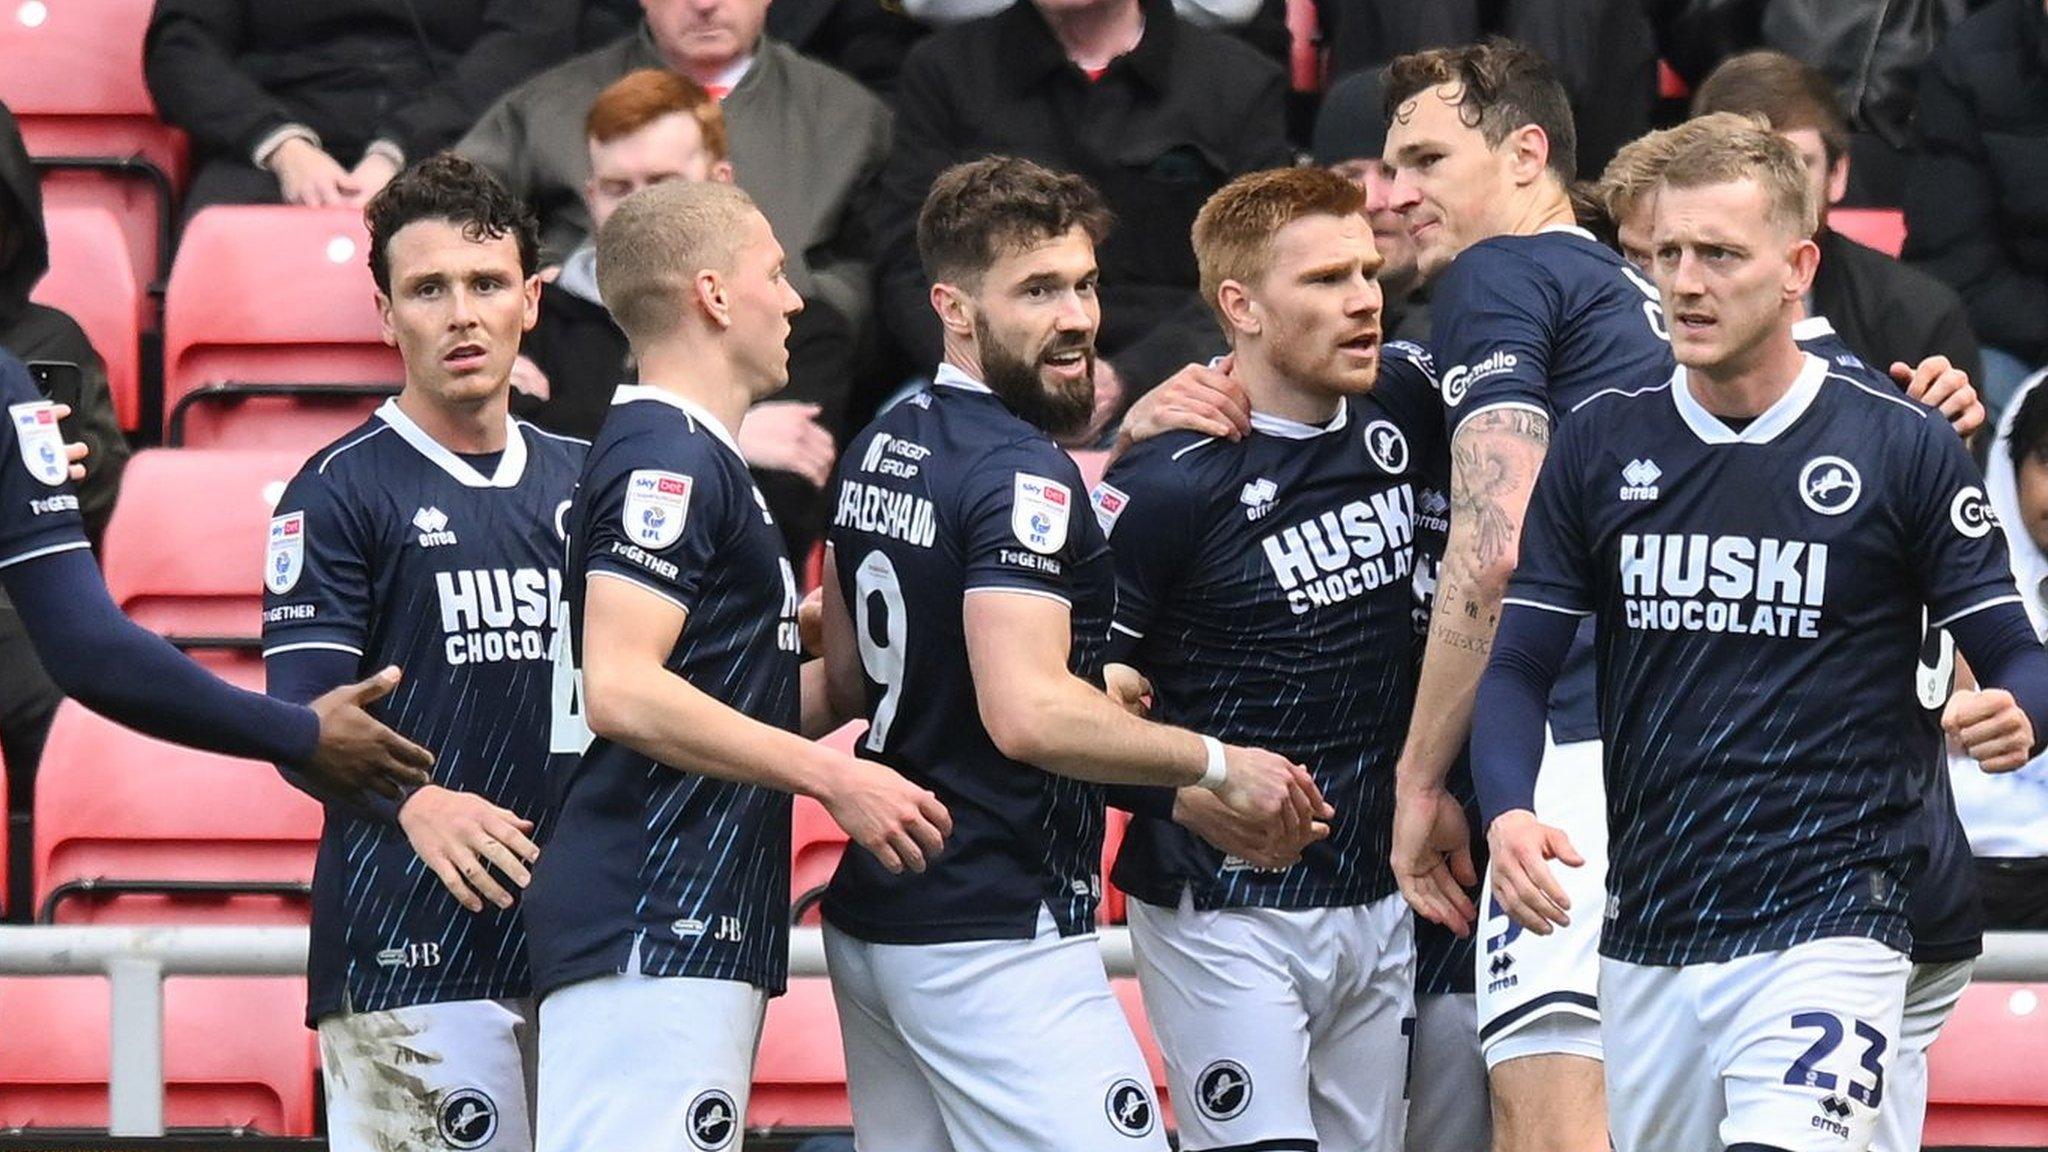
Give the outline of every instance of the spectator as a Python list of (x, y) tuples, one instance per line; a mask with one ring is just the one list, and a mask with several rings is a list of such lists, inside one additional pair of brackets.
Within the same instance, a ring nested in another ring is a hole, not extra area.
[(1366, 213), (1373, 230), (1376, 249), (1384, 262), (1377, 277), (1383, 291), (1382, 330), (1385, 338), (1426, 342), (1428, 334), (1427, 296), (1420, 289), (1414, 247), (1405, 219), (1391, 208), (1392, 168), (1383, 158), (1387, 127), (1384, 105), (1384, 83), (1378, 70), (1345, 76), (1330, 87), (1323, 100), (1314, 128), (1312, 150), (1314, 162), (1346, 177), (1366, 192)]
[[(718, 103), (695, 82), (665, 69), (644, 69), (630, 73), (604, 90), (590, 108), (585, 123), (591, 173), (583, 192), (593, 223), (600, 228), (620, 202), (644, 187), (671, 180), (732, 182), (724, 123)], [(553, 431), (586, 439), (595, 438), (618, 384), (633, 377), (626, 340), (597, 292), (595, 239), (587, 239), (564, 259), (559, 276), (542, 290), (537, 326), (523, 340), (524, 353), (514, 370), (513, 412)], [(789, 399), (755, 404), (738, 430), (737, 441), (795, 556), (803, 556), (823, 532), (821, 494), (836, 455), (836, 445), (820, 418), (844, 398), (845, 380), (838, 357), (815, 355), (814, 343), (791, 346)]]
[[(1980, 771), (1974, 761), (1958, 753), (1951, 763), (1957, 806), (1976, 858), (1987, 929), (2048, 929), (2048, 754), (2038, 758), (2016, 772), (1993, 776)], [(1986, 467), (1986, 492), (2008, 543), (2016, 584), (2036, 631), (2048, 633), (2048, 391), (2039, 376), (2021, 387), (2000, 421)]]
[[(96, 540), (112, 509), (129, 449), (119, 430), (103, 362), (78, 324), (63, 311), (30, 302), (29, 295), (48, 268), (49, 256), (38, 181), (12, 114), (0, 104), (0, 346), (22, 361), (75, 365), (81, 377), (80, 399), (70, 427), (90, 447), (91, 468), (76, 490), (89, 535)], [(15, 799), (25, 803), (43, 742), (61, 695), (33, 651), (20, 620), (4, 593), (0, 593), (0, 751), (4, 751)]]
[(1215, 347), (1216, 325), (1199, 298), (1189, 228), (1203, 200), (1237, 174), (1291, 162), (1284, 130), (1284, 78), (1279, 67), (1225, 33), (1190, 26), (1175, 15), (1171, 0), (1021, 0), (1001, 13), (939, 31), (910, 51), (899, 84), (897, 141), (873, 209), (885, 324), (902, 347), (927, 371), (940, 360), (940, 331), (913, 238), (918, 211), (934, 178), (948, 166), (993, 152), (1010, 153), (1087, 177), (1105, 195), (1117, 224), (1100, 247), (1102, 324), (1098, 337), (1096, 432), (1140, 394)]
[(1315, 0), (1323, 41), (1329, 45), (1329, 72), (1334, 78), (1378, 68), (1396, 57), (1427, 48), (1458, 46), (1498, 34), (1526, 45), (1545, 58), (1567, 90), (1576, 127), (1578, 170), (1585, 177), (1598, 173), (1617, 148), (1649, 129), (1656, 89), (1657, 52), (1653, 27), (1637, 0), (1329, 0)]
[(1951, 288), (1930, 276), (1828, 228), (1827, 209), (1841, 201), (1850, 179), (1849, 125), (1831, 84), (1817, 69), (1778, 51), (1758, 50), (1731, 57), (1712, 72), (1695, 93), (1693, 115), (1720, 112), (1760, 117), (1801, 154), (1820, 212), (1820, 229), (1814, 237), (1821, 259), (1807, 303), (1807, 315), (1827, 316), (1850, 349), (1881, 371), (1896, 363), (1917, 364), (1929, 356), (1942, 355), (1977, 382), (1983, 378), (1983, 362), (1963, 303)]
[[(1007, 8), (1013, 0), (901, 0), (901, 9), (909, 17), (934, 26), (945, 26), (993, 15)], [(1175, 13), (1188, 23), (1204, 27), (1222, 27), (1246, 24), (1260, 13), (1262, 0), (1172, 0)]]
[(633, 35), (555, 67), (508, 94), (457, 144), (457, 151), (491, 168), (513, 191), (525, 196), (541, 218), (543, 251), (557, 261), (593, 232), (582, 192), (589, 173), (584, 117), (602, 89), (637, 68), (668, 68), (696, 82), (721, 100), (736, 182), (755, 199), (789, 254), (791, 281), (807, 302), (798, 329), (833, 311), (849, 331), (857, 331), (871, 310), (870, 265), (851, 211), (888, 153), (889, 115), (885, 106), (851, 79), (763, 35), (768, 0), (643, 0), (645, 19)]
[(1957, 25), (1922, 77), (1916, 123), (1920, 154), (1907, 180), (1907, 258), (1957, 288), (1983, 347), (1986, 405), (2003, 409), (2021, 380), (2048, 361), (2048, 0), (1997, 0)]
[(406, 162), (447, 147), (505, 90), (566, 54), (574, 42), (579, 5), (576, 0), (327, 0), (313, 4), (270, 0), (157, 0), (144, 45), (144, 75), (164, 119), (192, 134), (198, 167), (186, 200), (186, 217), (216, 203), (365, 204)]

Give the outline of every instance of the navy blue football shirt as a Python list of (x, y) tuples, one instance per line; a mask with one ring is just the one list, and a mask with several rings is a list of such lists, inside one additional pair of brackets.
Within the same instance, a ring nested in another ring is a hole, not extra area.
[[(505, 450), (488, 474), (440, 445), (388, 400), (367, 422), (315, 455), (287, 486), (271, 523), (265, 570), (265, 656), (307, 649), (335, 650), (357, 657), (359, 676), (396, 664), (407, 674), (377, 712), (395, 731), (437, 752), (435, 783), (477, 794), (544, 826), (548, 808), (550, 651), (561, 616), (561, 521), (586, 445), (511, 421)], [(521, 996), (531, 991), (524, 936), (516, 909), (469, 912), (455, 902), (396, 825), (343, 805), (329, 804), (315, 865), (308, 1018), (447, 1001)]]
[(1041, 907), (1049, 909), (1062, 936), (1091, 931), (1100, 887), (1103, 789), (1009, 759), (995, 747), (981, 721), (963, 633), (964, 596), (993, 592), (1051, 597), (1071, 607), (1070, 670), (1098, 681), (1115, 599), (1115, 577), (1106, 540), (1089, 512), (1078, 468), (1043, 432), (1011, 412), (985, 386), (951, 365), (941, 365), (933, 386), (883, 414), (850, 444), (840, 462), (830, 540), (844, 600), (855, 611), (870, 728), (856, 752), (889, 765), (941, 798), (955, 823), (945, 849), (923, 873), (889, 874), (868, 852), (846, 852), (823, 900), (824, 917), (851, 936), (873, 942), (918, 944), (1032, 937)]
[[(568, 775), (555, 834), (544, 850), (525, 901), (537, 991), (545, 992), (590, 977), (624, 972), (637, 946), (641, 974), (739, 981), (779, 994), (787, 980), (791, 797), (779, 790), (717, 779), (661, 764), (615, 741), (594, 740)], [(684, 608), (688, 618), (665, 667), (714, 700), (767, 724), (794, 731), (800, 715), (796, 585), (780, 534), (729, 432), (701, 407), (654, 386), (621, 386), (592, 449), (568, 516), (569, 558), (566, 576), (571, 638), (558, 680), (556, 747), (581, 746), (588, 738), (580, 708), (581, 635), (585, 597), (591, 580), (620, 579)]]
[(1116, 462), (1092, 495), (1097, 517), (1110, 536), (1119, 583), (1110, 658), (1134, 665), (1152, 681), (1155, 718), (1245, 746), (1266, 748), (1308, 767), (1336, 812), (1330, 837), (1306, 848), (1299, 863), (1283, 871), (1263, 871), (1225, 855), (1166, 818), (1136, 815), (1115, 864), (1114, 881), (1134, 898), (1172, 909), (1188, 891), (1196, 907), (1330, 908), (1372, 902), (1396, 890), (1389, 865), (1394, 773), (1413, 702), (1414, 568), (1419, 489), (1431, 460), (1441, 455), (1442, 419), (1434, 382), (1420, 356), (1389, 344), (1375, 390), (1343, 401), (1327, 424), (1311, 425), (1254, 412), (1250, 434), (1235, 442), (1176, 431), (1139, 444)]
[(0, 446), (0, 568), (52, 553), (89, 547), (75, 491), (68, 481), (68, 464), (54, 404), (39, 393), (23, 364), (0, 351), (0, 400), (7, 408), (6, 444)]
[(1866, 936), (1905, 952), (1912, 942), (1904, 907), (1926, 775), (1917, 765), (1937, 735), (1937, 717), (1918, 703), (1914, 681), (1926, 616), (1935, 628), (2015, 597), (2004, 547), (1965, 449), (1936, 415), (1896, 394), (1830, 371), (1812, 355), (1784, 398), (1738, 433), (1702, 408), (1679, 375), (1655, 387), (1596, 395), (1563, 425), (1536, 490), (1512, 602), (1597, 619), (1601, 729), (1605, 745), (1611, 861), (1602, 954), (1643, 965), (1715, 962), (1831, 936)]
[[(1924, 866), (1912, 879), (1907, 909), (1914, 936), (1912, 956), (1916, 962), (1939, 963), (1974, 957), (1982, 952), (1982, 910), (1977, 896), (1974, 860), (1954, 800), (1945, 739), (1937, 732), (1921, 763), (1928, 774), (1919, 831), (1925, 856)], [(1832, 371), (1855, 378), (1878, 390), (1898, 388), (1896, 380), (1870, 366), (1848, 347), (1825, 317), (1810, 317), (1794, 324), (1793, 335), (1802, 349), (1828, 362)], [(1945, 632), (1935, 629), (1924, 636), (1920, 661), (1919, 700), (1938, 719), (1953, 686), (1954, 642)]]
[[(1432, 344), (1450, 433), (1479, 412), (1516, 407), (1546, 415), (1555, 429), (1583, 399), (1603, 389), (1663, 377), (1674, 365), (1656, 288), (1622, 258), (1580, 228), (1558, 226), (1532, 235), (1492, 237), (1469, 247), (1448, 266), (1431, 289)], [(1590, 631), (1583, 629), (1550, 696), (1549, 719), (1553, 737), (1559, 744), (1597, 736)]]

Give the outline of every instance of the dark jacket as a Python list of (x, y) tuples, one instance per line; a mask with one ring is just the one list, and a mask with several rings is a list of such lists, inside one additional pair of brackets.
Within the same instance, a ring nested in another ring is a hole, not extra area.
[(65, 312), (29, 301), (29, 295), (50, 265), (39, 184), (12, 114), (0, 104), (0, 346), (26, 362), (52, 361), (79, 365), (82, 375), (81, 408), (67, 423), (90, 447), (87, 479), (77, 487), (81, 511), (95, 540), (111, 512), (129, 450), (120, 430), (102, 360), (78, 324)]
[(1103, 322), (1097, 345), (1125, 379), (1128, 400), (1186, 364), (1195, 350), (1213, 344), (1215, 322), (1200, 302), (1189, 232), (1196, 212), (1208, 196), (1237, 174), (1292, 162), (1284, 128), (1284, 77), (1276, 64), (1229, 35), (1191, 26), (1176, 18), (1169, 0), (1145, 0), (1146, 29), (1140, 42), (1093, 83), (1069, 61), (1031, 0), (1021, 0), (999, 14), (939, 31), (912, 49), (899, 80), (896, 142), (872, 208), (885, 322), (896, 339), (927, 371), (940, 357), (940, 332), (915, 244), (915, 221), (933, 179), (949, 165), (993, 153), (1016, 155), (1090, 178), (1116, 215), (1111, 234), (1099, 249)]
[(579, 12), (578, 0), (158, 0), (146, 34), (143, 59), (146, 81), (164, 119), (190, 133), (200, 154), (248, 159), (255, 146), (287, 122), (304, 124), (319, 134), (327, 151), (343, 164), (353, 165), (373, 140), (388, 139), (414, 160), (450, 145), (507, 89), (574, 50)]
[(1916, 124), (1920, 153), (1908, 179), (1906, 258), (1955, 287), (1965, 302), (1978, 339), (2033, 364), (2048, 363), (2048, 14), (2040, 0), (2002, 0), (1957, 25), (1922, 77)]
[(542, 401), (516, 391), (512, 394), (512, 413), (559, 434), (593, 441), (609, 408), (616, 385), (633, 378), (628, 342), (603, 305), (553, 283), (543, 286), (536, 325), (522, 340), (522, 351), (549, 380), (549, 398)]
[(1814, 313), (1827, 318), (1848, 346), (1881, 373), (1898, 361), (1914, 364), (1931, 355), (1943, 355), (1979, 383), (1983, 375), (1980, 350), (1962, 302), (1953, 289), (1925, 273), (1824, 227), (1816, 239), (1822, 255), (1812, 289)]

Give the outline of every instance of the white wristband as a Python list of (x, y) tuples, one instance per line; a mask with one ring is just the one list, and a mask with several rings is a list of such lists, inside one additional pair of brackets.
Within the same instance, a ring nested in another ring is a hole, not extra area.
[(1204, 747), (1206, 756), (1206, 767), (1203, 775), (1197, 783), (1199, 787), (1212, 791), (1220, 790), (1228, 777), (1228, 769), (1224, 746), (1220, 740), (1212, 736), (1202, 734), (1200, 738)]

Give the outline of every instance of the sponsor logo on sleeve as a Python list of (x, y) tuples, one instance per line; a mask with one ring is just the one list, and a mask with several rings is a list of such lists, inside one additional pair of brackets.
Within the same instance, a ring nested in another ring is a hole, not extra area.
[(1128, 503), (1129, 498), (1126, 493), (1105, 482), (1100, 482), (1091, 493), (1091, 501), (1099, 524), (1105, 535), (1109, 535)]
[(1503, 350), (1496, 350), (1474, 364), (1453, 366), (1444, 373), (1441, 380), (1441, 390), (1446, 406), (1456, 407), (1464, 400), (1472, 386), (1492, 377), (1513, 371), (1520, 364), (1516, 354)]
[(1982, 488), (1972, 485), (1964, 488), (1955, 495), (1950, 506), (1950, 516), (1953, 525), (1958, 532), (1968, 538), (1979, 539), (1988, 535), (1999, 522)]
[(44, 485), (54, 487), (61, 485), (68, 475), (68, 464), (64, 455), (64, 446), (54, 405), (46, 400), (9, 406), (9, 411), (16, 437), (19, 454), (29, 474)]
[(660, 470), (642, 469), (630, 473), (622, 509), (622, 525), (629, 539), (644, 547), (658, 550), (670, 547), (679, 540), (686, 522), (694, 483), (692, 477)]
[(1072, 498), (1069, 488), (1062, 483), (1028, 473), (1017, 473), (1014, 478), (1013, 506), (1011, 526), (1016, 539), (1037, 554), (1048, 555), (1058, 552), (1067, 540)]
[(295, 512), (273, 518), (270, 522), (265, 570), (265, 585), (272, 594), (284, 595), (294, 588), (303, 570), (305, 539), (304, 512)]

